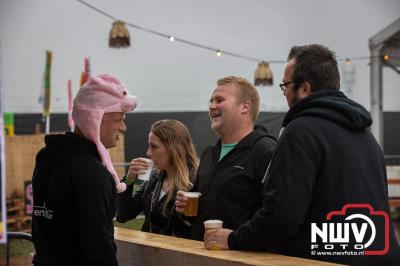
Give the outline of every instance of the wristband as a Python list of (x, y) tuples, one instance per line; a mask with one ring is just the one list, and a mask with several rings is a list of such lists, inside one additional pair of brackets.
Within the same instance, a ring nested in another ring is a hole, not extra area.
[(126, 176), (125, 175), (122, 179), (122, 183), (123, 182), (128, 186), (132, 185), (134, 182), (134, 180), (129, 178)]

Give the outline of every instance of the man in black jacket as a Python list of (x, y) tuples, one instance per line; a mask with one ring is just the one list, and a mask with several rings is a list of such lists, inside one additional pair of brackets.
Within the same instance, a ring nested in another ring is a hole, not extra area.
[[(267, 130), (259, 125), (255, 130), (255, 124), (259, 111), (259, 96), (255, 87), (245, 79), (237, 77), (227, 77), (217, 81), (218, 86), (214, 91), (210, 99), (209, 114), (211, 121), (211, 127), (216, 131), (220, 138), (216, 144), (206, 148), (201, 157), (195, 183), (192, 190), (201, 192), (197, 217), (192, 222), (192, 239), (203, 240), (204, 231), (203, 221), (211, 219), (218, 219), (223, 221), (225, 228), (235, 229), (253, 216), (258, 208), (262, 206), (262, 180), (271, 157), (275, 143), (275, 139), (267, 134)], [(179, 212), (183, 212), (186, 200), (182, 192), (178, 192), (175, 209)]]
[(109, 75), (102, 75), (95, 77), (91, 77), (80, 89), (74, 100), (73, 115), (76, 126), (74, 133), (67, 132), (63, 135), (47, 135), (45, 139), (46, 147), (39, 152), (36, 158), (36, 164), (33, 175), (33, 192), (34, 202), (32, 232), (33, 240), (36, 253), (33, 259), (34, 265), (97, 265), (112, 266), (117, 265), (116, 248), (114, 241), (114, 229), (112, 221), (116, 210), (115, 204), (117, 191), (121, 191), (125, 188), (120, 182), (111, 162), (107, 149), (116, 146), (120, 134), (126, 130), (124, 122), (125, 113), (134, 109), (136, 105), (136, 98), (128, 94), (126, 87), (115, 78)]
[(206, 245), (219, 245), (222, 249), (259, 250), (266, 250), (288, 255), (355, 265), (399, 265), (400, 255), (389, 213), (385, 163), (381, 149), (368, 128), (372, 123), (369, 113), (360, 105), (346, 97), (339, 89), (340, 77), (334, 53), (321, 45), (307, 45), (299, 47), (293, 47), (289, 55), (281, 86), (290, 108), (284, 119), (279, 140), (265, 179), (263, 206), (257, 212), (253, 218), (233, 232), (227, 229), (208, 231), (205, 236)]

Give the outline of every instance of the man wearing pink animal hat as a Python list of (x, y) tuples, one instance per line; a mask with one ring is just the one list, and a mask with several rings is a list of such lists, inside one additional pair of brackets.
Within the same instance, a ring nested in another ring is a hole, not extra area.
[(68, 132), (64, 134), (50, 135), (45, 137), (46, 146), (38, 153), (32, 180), (34, 203), (32, 227), (32, 235), (36, 253), (33, 259), (34, 265), (118, 265), (116, 257), (116, 248), (114, 240), (113, 218), (115, 214), (116, 194), (125, 190), (127, 186), (121, 182), (113, 166), (107, 149), (115, 147), (120, 135), (126, 131), (126, 127), (124, 123), (125, 113), (133, 110), (136, 106), (136, 97), (129, 94), (125, 85), (111, 75), (104, 74), (96, 77), (92, 77), (81, 87), (74, 100), (73, 116), (76, 126), (75, 133)]

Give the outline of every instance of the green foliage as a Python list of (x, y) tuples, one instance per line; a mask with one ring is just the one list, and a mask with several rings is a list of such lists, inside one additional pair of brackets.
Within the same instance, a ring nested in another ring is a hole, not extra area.
[(138, 218), (136, 219), (130, 220), (125, 223), (119, 223), (115, 221), (114, 222), (114, 226), (116, 227), (129, 229), (134, 230), (141, 230), (141, 228), (144, 222), (144, 218)]

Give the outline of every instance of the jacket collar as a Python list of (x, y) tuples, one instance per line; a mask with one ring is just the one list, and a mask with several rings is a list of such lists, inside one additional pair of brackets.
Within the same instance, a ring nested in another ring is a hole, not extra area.
[[(268, 135), (263, 132), (257, 131), (258, 130), (254, 130), (251, 132), (243, 138), (238, 142), (234, 149), (245, 149), (253, 146), (258, 139), (264, 136), (266, 136)], [(222, 141), (223, 140), (219, 139), (216, 144), (210, 146), (216, 152), (220, 152)]]

